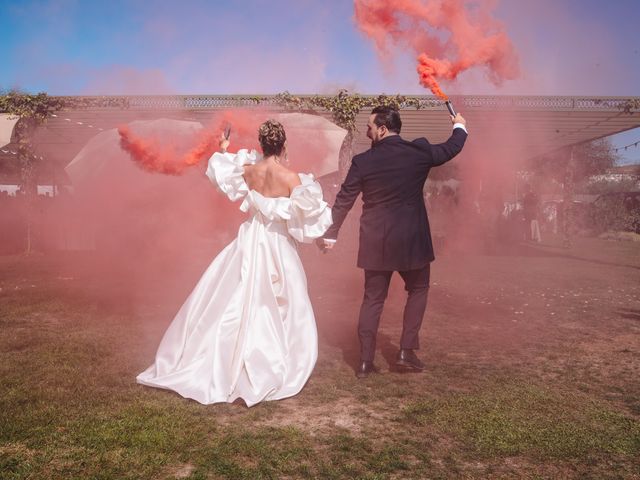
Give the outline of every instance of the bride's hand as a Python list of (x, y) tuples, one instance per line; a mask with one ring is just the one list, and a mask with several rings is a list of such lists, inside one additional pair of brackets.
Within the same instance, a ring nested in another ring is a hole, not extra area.
[(221, 133), (219, 141), (219, 147), (222, 153), (226, 153), (227, 149), (230, 144), (230, 141), (225, 137), (224, 133)]

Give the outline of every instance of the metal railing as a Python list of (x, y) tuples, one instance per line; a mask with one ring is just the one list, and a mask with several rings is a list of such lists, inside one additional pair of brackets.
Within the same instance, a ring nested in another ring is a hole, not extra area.
[[(87, 96), (61, 97), (68, 101), (71, 109), (88, 109), (189, 110), (231, 108), (264, 107), (284, 108), (277, 95), (132, 95), (130, 96)], [(454, 103), (463, 109), (508, 110), (570, 110), (619, 111), (627, 109), (633, 102), (640, 103), (640, 97), (621, 97), (617, 96), (605, 97), (570, 96), (491, 96), (459, 95), (451, 97)], [(431, 95), (419, 96), (404, 95), (405, 97), (418, 100), (421, 109), (443, 109), (443, 101)], [(376, 99), (378, 95), (360, 95), (364, 98)], [(301, 98), (310, 98), (315, 95), (294, 95)], [(416, 107), (408, 106), (411, 110)]]

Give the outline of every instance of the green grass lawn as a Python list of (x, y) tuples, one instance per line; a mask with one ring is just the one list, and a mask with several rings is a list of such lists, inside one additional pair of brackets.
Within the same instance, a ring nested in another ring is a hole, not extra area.
[(320, 335), (320, 356), (315, 370), (305, 389), (297, 397), (247, 408), (241, 403), (204, 406), (173, 393), (136, 385), (135, 376), (150, 364), (161, 336), (199, 271), (175, 272), (182, 286), (167, 293), (162, 275), (134, 287), (109, 284), (94, 270), (91, 256), (0, 257), (0, 479), (89, 478), (93, 479), (340, 478), (386, 479), (423, 478), (560, 478), (625, 479), (640, 478), (640, 243), (579, 239), (570, 251), (553, 245), (525, 246), (513, 252), (490, 256), (442, 255), (433, 266), (429, 310), (423, 328), (421, 357), (428, 365), (426, 373), (400, 373), (391, 368), (399, 337), (404, 290), (396, 277), (382, 318), (377, 361), (384, 373), (357, 381), (353, 370), (358, 354), (355, 326), (363, 279), (347, 253), (333, 259), (303, 251)]

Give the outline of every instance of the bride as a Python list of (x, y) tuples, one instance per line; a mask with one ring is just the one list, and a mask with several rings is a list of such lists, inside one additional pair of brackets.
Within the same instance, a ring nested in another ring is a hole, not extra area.
[(227, 153), (228, 141), (223, 138), (220, 143), (222, 153), (215, 153), (209, 160), (207, 175), (231, 201), (242, 200), (240, 210), (249, 213), (249, 218), (240, 226), (237, 238), (221, 251), (205, 272), (169, 326), (158, 348), (154, 364), (136, 377), (139, 384), (168, 389), (204, 404), (233, 401), (241, 397), (248, 407), (262, 401), (282, 399), (297, 394), (308, 380), (317, 359), (317, 331), (302, 264), (297, 253), (297, 242), (309, 242), (323, 235), (331, 223), (331, 211), (322, 198), (322, 189), (312, 175), (296, 174), (281, 164), (286, 158), (286, 134), (280, 122), (268, 120), (259, 127), (259, 140), (263, 153), (262, 159), (253, 151), (241, 150), (236, 154)]

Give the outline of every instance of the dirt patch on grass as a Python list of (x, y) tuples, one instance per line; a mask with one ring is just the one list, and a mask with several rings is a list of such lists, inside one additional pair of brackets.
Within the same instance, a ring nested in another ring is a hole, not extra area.
[(293, 402), (283, 403), (281, 407), (269, 418), (259, 423), (268, 426), (290, 426), (295, 427), (313, 436), (326, 434), (336, 429), (344, 429), (355, 435), (359, 435), (365, 430), (371, 429), (371, 425), (388, 423), (392, 415), (385, 404), (368, 404), (364, 405), (354, 398), (341, 398), (328, 405), (303, 405)]
[(192, 464), (186, 463), (187, 464), (175, 465), (169, 466), (164, 469), (159, 476), (159, 478), (168, 480), (181, 479), (188, 478), (194, 471), (196, 467)]

